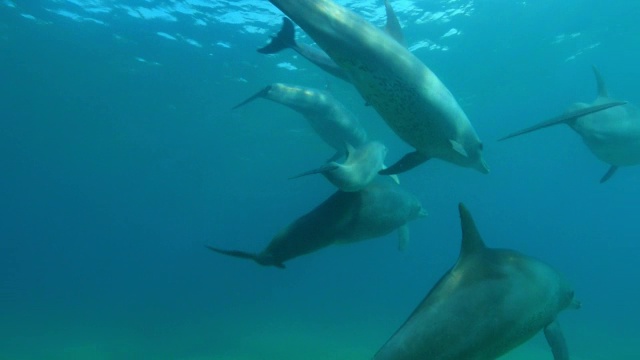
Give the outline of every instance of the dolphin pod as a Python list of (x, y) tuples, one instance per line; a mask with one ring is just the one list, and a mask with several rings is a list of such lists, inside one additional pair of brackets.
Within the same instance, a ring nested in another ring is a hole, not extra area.
[(476, 359), (494, 359), (508, 352), (543, 330), (556, 360), (568, 360), (569, 356), (565, 340), (556, 319), (558, 312), (570, 307), (579, 308), (579, 303), (574, 300), (574, 293), (567, 281), (547, 264), (514, 251), (505, 249), (494, 249), (486, 247), (471, 215), (464, 205), (459, 204), (462, 233), (462, 239), (459, 257), (456, 263), (436, 284), (404, 323), (376, 354), (373, 360), (405, 360), (426, 359), (449, 360)]
[(579, 103), (572, 104), (567, 112), (557, 118), (549, 120), (501, 138), (503, 140), (538, 130), (547, 127), (559, 124), (567, 124), (582, 137), (583, 141), (594, 155), (604, 162), (609, 164), (610, 168), (600, 180), (601, 184), (610, 179), (620, 166), (630, 166), (640, 164), (640, 109), (623, 101), (617, 101), (610, 98), (603, 79), (598, 70), (593, 68), (597, 84), (597, 96), (593, 104)]
[(351, 81), (367, 103), (372, 106), (399, 137), (416, 149), (380, 173), (394, 174), (406, 171), (432, 158), (438, 158), (465, 167), (473, 168), (483, 173), (489, 173), (488, 168), (482, 157), (482, 144), (467, 117), (451, 93), (432, 71), (402, 45), (382, 31), (349, 10), (329, 0), (269, 0), (303, 29), (348, 75)]
[(363, 190), (356, 192), (348, 192), (338, 191), (311, 211), (296, 220), (281, 230), (262, 251), (256, 254), (237, 250), (226, 250), (208, 246), (210, 250), (226, 255), (253, 260), (261, 265), (283, 268), (286, 261), (318, 250), (333, 244), (346, 244), (383, 236), (397, 229), (399, 230), (399, 248), (404, 248), (408, 240), (408, 232), (405, 224), (427, 214), (417, 199), (392, 182), (380, 180), (372, 183)]

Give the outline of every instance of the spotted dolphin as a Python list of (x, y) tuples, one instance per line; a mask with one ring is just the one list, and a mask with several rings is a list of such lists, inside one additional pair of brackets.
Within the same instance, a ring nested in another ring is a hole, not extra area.
[(262, 251), (258, 253), (221, 249), (210, 246), (206, 246), (212, 251), (226, 255), (253, 260), (263, 266), (285, 267), (284, 262), (334, 244), (343, 244), (356, 242), (383, 236), (395, 230), (399, 230), (399, 247), (403, 248), (408, 240), (407, 223), (426, 214), (419, 201), (413, 196), (391, 181), (374, 181), (363, 190), (356, 192), (337, 191), (325, 201), (308, 213), (297, 219), (280, 231)]
[[(293, 22), (287, 18), (283, 18), (283, 23), (281, 29), (277, 35), (273, 36), (268, 44), (257, 50), (260, 53), (267, 54), (271, 54), (279, 52), (287, 48), (290, 48), (309, 61), (328, 73), (347, 82), (350, 82), (349, 75), (339, 66), (322, 50), (302, 43), (298, 43), (295, 39), (295, 30)], [(404, 45), (404, 37), (400, 23), (395, 13), (388, 0), (385, 0), (384, 3), (387, 20), (385, 27), (385, 31), (397, 41)]]
[[(333, 161), (326, 163), (319, 168), (297, 175), (291, 178), (295, 178), (315, 174), (321, 174), (339, 189), (347, 192), (360, 191), (373, 181), (378, 174), (379, 171), (385, 168), (384, 160), (388, 151), (387, 147), (383, 144), (377, 141), (371, 141), (357, 148), (347, 145), (347, 156), (344, 162), (340, 163)], [(396, 176), (392, 175), (395, 181), (398, 181)]]
[(488, 173), (488, 168), (482, 157), (482, 144), (466, 115), (451, 93), (431, 70), (401, 44), (356, 14), (330, 0), (269, 0), (298, 25), (348, 74), (351, 81), (367, 103), (373, 106), (395, 133), (416, 150), (380, 173), (393, 174), (406, 171), (432, 158), (438, 158), (465, 167), (473, 168), (483, 173)]
[(462, 243), (459, 257), (456, 263), (436, 284), (404, 323), (376, 354), (373, 360), (414, 360), (419, 359), (442, 360), (458, 360), (462, 359), (485, 360), (495, 359), (515, 348), (543, 330), (552, 351), (555, 360), (569, 360), (565, 339), (556, 320), (558, 313), (569, 307), (578, 308), (579, 304), (574, 298), (574, 293), (567, 281), (558, 273), (545, 263), (511, 250), (486, 247), (468, 210), (460, 203), (459, 208), (462, 226)]
[(329, 160), (335, 160), (346, 154), (346, 143), (356, 148), (367, 142), (367, 133), (358, 120), (345, 106), (327, 91), (305, 87), (278, 83), (273, 83), (234, 107), (236, 109), (249, 103), (258, 98), (265, 98), (286, 106), (296, 111), (304, 116), (319, 137), (326, 143), (335, 149), (337, 153)]
[(630, 166), (640, 164), (640, 109), (629, 103), (615, 100), (609, 97), (604, 81), (598, 70), (593, 66), (597, 84), (597, 98), (590, 104), (579, 102), (570, 106), (566, 113), (560, 116), (506, 136), (499, 140), (503, 140), (538, 130), (547, 127), (559, 124), (567, 124), (582, 137), (583, 141), (595, 156), (611, 166), (600, 180), (600, 184), (610, 179), (620, 166)]

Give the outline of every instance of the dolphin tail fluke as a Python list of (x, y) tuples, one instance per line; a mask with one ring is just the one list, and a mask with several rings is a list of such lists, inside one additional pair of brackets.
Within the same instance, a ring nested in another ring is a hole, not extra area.
[(258, 98), (262, 98), (266, 97), (268, 93), (271, 89), (271, 85), (269, 85), (255, 94), (238, 104), (231, 108), (234, 110), (247, 104), (253, 101)]
[(587, 115), (613, 107), (627, 104), (627, 101), (617, 101), (588, 107), (574, 111), (566, 113), (528, 128), (521, 130), (498, 139), (498, 141), (504, 140), (552, 126), (565, 123), (570, 123), (576, 120), (580, 117)]
[(298, 178), (310, 175), (328, 172), (336, 169), (340, 166), (334, 163), (330, 163), (324, 165), (319, 168), (307, 171), (291, 177), (289, 177), (289, 180)]
[(258, 259), (258, 255), (251, 253), (241, 251), (233, 250), (226, 250), (217, 248), (207, 245), (205, 245), (208, 249), (221, 254), (240, 258), (253, 260), (259, 263)]
[(617, 171), (618, 167), (619, 166), (612, 165), (602, 178), (600, 179), (600, 183), (603, 183), (610, 179), (615, 173)]
[(277, 35), (273, 36), (269, 44), (257, 50), (259, 53), (268, 54), (273, 54), (283, 50), (287, 48), (295, 48), (297, 45), (295, 41), (295, 32), (293, 22), (284, 16), (283, 20), (283, 24), (281, 29)]
[(401, 160), (400, 160), (391, 166), (378, 172), (381, 175), (389, 175), (398, 174), (409, 170), (429, 160), (428, 156), (417, 151), (406, 154)]

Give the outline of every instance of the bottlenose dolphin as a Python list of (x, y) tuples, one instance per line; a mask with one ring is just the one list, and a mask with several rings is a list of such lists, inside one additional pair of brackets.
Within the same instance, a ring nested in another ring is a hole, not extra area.
[(279, 83), (273, 83), (234, 107), (236, 109), (258, 98), (265, 98), (286, 106), (303, 115), (315, 131), (325, 143), (336, 149), (336, 154), (329, 160), (335, 160), (346, 154), (346, 143), (357, 148), (367, 142), (367, 133), (355, 116), (343, 106), (341, 102), (334, 98), (329, 92), (311, 88)]
[(382, 31), (349, 10), (329, 0), (269, 0), (302, 28), (347, 74), (366, 102), (373, 106), (395, 133), (407, 143), (417, 149), (380, 173), (391, 174), (406, 171), (432, 158), (438, 158), (461, 166), (474, 168), (488, 174), (488, 169), (482, 157), (482, 144), (467, 117), (453, 96), (437, 76), (407, 49)]
[[(308, 171), (292, 177), (291, 179), (314, 174), (321, 174), (340, 190), (347, 192), (360, 191), (373, 181), (380, 170), (385, 168), (384, 160), (388, 151), (387, 147), (383, 144), (377, 141), (372, 141), (357, 148), (347, 145), (347, 157), (343, 163), (338, 163), (334, 161), (329, 162), (316, 169)], [(398, 181), (396, 175), (392, 175), (397, 183)]]
[[(272, 37), (270, 42), (265, 46), (256, 50), (260, 53), (267, 54), (273, 54), (281, 51), (287, 48), (290, 48), (326, 72), (349, 83), (350, 81), (348, 74), (339, 66), (322, 50), (314, 47), (296, 42), (294, 24), (287, 18), (283, 18), (283, 24), (278, 34)], [(385, 26), (385, 31), (397, 41), (404, 45), (404, 38), (399, 21), (388, 0), (384, 0), (384, 4), (387, 18), (387, 22)]]
[(498, 140), (503, 140), (558, 124), (567, 124), (582, 137), (583, 141), (594, 155), (601, 160), (611, 165), (609, 169), (601, 179), (599, 183), (604, 183), (615, 173), (619, 166), (628, 166), (640, 164), (640, 109), (623, 101), (617, 101), (609, 97), (604, 81), (598, 70), (593, 66), (597, 84), (597, 96), (594, 102), (590, 104), (579, 102), (570, 106), (566, 113), (560, 116), (506, 136)]
[(484, 243), (469, 212), (461, 203), (459, 209), (462, 226), (462, 245), (457, 263), (439, 280), (405, 322), (375, 355), (374, 360), (414, 360), (418, 359), (441, 360), (485, 360), (494, 359), (506, 353), (534, 336), (538, 331), (543, 330), (556, 360), (569, 360), (565, 339), (556, 320), (557, 313), (569, 307), (579, 307), (579, 303), (574, 300), (574, 292), (563, 277), (546, 264), (512, 250), (487, 248)]
[(387, 181), (375, 181), (360, 192), (348, 192), (338, 191), (314, 209), (281, 230), (262, 251), (256, 254), (237, 250), (225, 250), (209, 246), (210, 250), (223, 254), (243, 258), (251, 259), (261, 265), (284, 268), (284, 262), (296, 257), (310, 253), (333, 244), (345, 244), (383, 236), (399, 228), (399, 246), (402, 250), (408, 240), (407, 222), (427, 214), (420, 203), (414, 196), (403, 190), (397, 184)]

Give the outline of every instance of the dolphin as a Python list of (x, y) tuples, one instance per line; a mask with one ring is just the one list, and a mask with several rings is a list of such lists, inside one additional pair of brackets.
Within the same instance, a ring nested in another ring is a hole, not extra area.
[(488, 168), (482, 157), (482, 144), (466, 115), (451, 93), (435, 74), (414, 55), (394, 39), (359, 16), (330, 0), (269, 0), (304, 30), (347, 74), (367, 104), (372, 105), (385, 121), (398, 136), (416, 149), (388, 168), (380, 172), (384, 174), (394, 174), (406, 171), (432, 158), (439, 158), (460, 166), (473, 168), (483, 173), (488, 173)]
[(468, 210), (460, 203), (459, 208), (462, 226), (462, 243), (459, 257), (456, 263), (436, 284), (404, 323), (376, 354), (373, 360), (412, 360), (419, 359), (442, 360), (457, 360), (462, 359), (485, 360), (494, 359), (510, 351), (543, 330), (552, 351), (555, 360), (569, 360), (565, 339), (556, 320), (557, 313), (567, 308), (578, 308), (579, 304), (574, 298), (574, 292), (562, 276), (545, 263), (508, 249), (495, 249), (486, 247)]
[(319, 137), (326, 143), (335, 149), (337, 153), (329, 160), (336, 160), (347, 153), (346, 144), (357, 147), (367, 143), (367, 133), (355, 116), (349, 111), (334, 97), (328, 91), (280, 83), (273, 83), (232, 108), (236, 109), (249, 103), (258, 98), (265, 98), (286, 106), (296, 111), (304, 116)]
[(397, 229), (399, 230), (399, 248), (403, 249), (408, 241), (407, 223), (426, 214), (418, 200), (395, 183), (388, 181), (375, 181), (359, 192), (348, 192), (338, 191), (310, 212), (297, 219), (280, 231), (262, 251), (258, 253), (221, 249), (207, 245), (206, 247), (215, 252), (236, 257), (250, 259), (264, 266), (285, 267), (284, 262), (299, 256), (314, 252), (329, 245), (351, 243), (383, 236)]
[(611, 178), (620, 166), (630, 166), (640, 164), (640, 109), (624, 101), (618, 101), (610, 98), (603, 79), (598, 70), (593, 66), (597, 84), (597, 96), (594, 102), (590, 104), (580, 102), (572, 104), (565, 113), (555, 118), (503, 137), (498, 140), (503, 140), (538, 130), (547, 127), (559, 124), (567, 124), (582, 137), (583, 141), (594, 155), (602, 161), (609, 164), (610, 168), (600, 180), (600, 183), (604, 183)]
[[(321, 174), (340, 190), (347, 192), (360, 191), (373, 181), (380, 170), (385, 168), (384, 160), (388, 151), (387, 147), (383, 144), (377, 141), (372, 141), (358, 148), (354, 148), (347, 144), (347, 157), (343, 163), (338, 163), (334, 161), (326, 163), (319, 168), (302, 173), (291, 178), (292, 179), (314, 174)], [(394, 180), (398, 182), (397, 175), (392, 175)]]
[[(349, 75), (340, 67), (322, 50), (305, 44), (298, 43), (295, 39), (295, 29), (292, 21), (285, 17), (280, 31), (274, 36), (272, 36), (271, 41), (263, 47), (256, 50), (260, 53), (267, 54), (273, 54), (281, 51), (287, 48), (290, 48), (309, 61), (328, 73), (346, 82), (350, 82)], [(388, 0), (384, 0), (385, 11), (387, 18), (387, 22), (385, 26), (385, 31), (397, 41), (404, 45), (404, 37), (400, 23), (395, 13)]]

